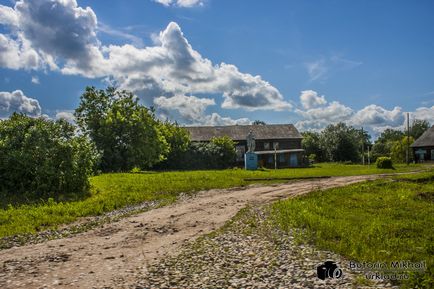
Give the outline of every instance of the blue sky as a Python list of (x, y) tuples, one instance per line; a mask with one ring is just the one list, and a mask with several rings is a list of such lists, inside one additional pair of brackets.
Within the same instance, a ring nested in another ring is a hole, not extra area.
[(404, 112), (410, 112), (412, 118), (425, 119), (434, 123), (434, 1), (345, 1), (159, 0), (100, 1), (48, 0), (24, 0), (20, 1), (0, 0), (0, 117), (6, 117), (13, 111), (21, 111), (30, 115), (71, 118), (71, 112), (78, 104), (80, 95), (87, 84), (103, 88), (110, 83), (137, 93), (144, 105), (156, 107), (160, 117), (174, 120), (187, 125), (210, 125), (245, 124), (257, 119), (272, 123), (295, 123), (300, 130), (319, 130), (328, 124), (342, 121), (358, 127), (363, 126), (375, 134), (389, 127), (401, 128), (404, 122)]

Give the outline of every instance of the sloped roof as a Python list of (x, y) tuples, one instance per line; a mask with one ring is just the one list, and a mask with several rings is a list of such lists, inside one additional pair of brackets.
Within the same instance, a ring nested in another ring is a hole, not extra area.
[(423, 133), (411, 146), (412, 147), (421, 147), (434, 146), (434, 124), (433, 126)]
[(184, 127), (190, 132), (191, 140), (194, 141), (208, 141), (215, 137), (220, 137), (227, 136), (236, 141), (245, 140), (251, 129), (252, 130), (257, 140), (274, 139), (303, 138), (293, 124), (274, 124), (272, 125), (242, 125), (220, 126), (211, 126), (189, 127)]

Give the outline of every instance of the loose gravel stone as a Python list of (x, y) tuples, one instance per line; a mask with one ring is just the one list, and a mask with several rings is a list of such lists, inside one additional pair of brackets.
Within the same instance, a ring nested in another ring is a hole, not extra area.
[[(185, 245), (178, 255), (168, 257), (148, 268), (147, 274), (137, 273), (135, 284), (122, 284), (123, 287), (132, 288), (398, 288), (384, 282), (363, 280), (363, 275), (359, 272), (350, 271), (344, 267), (348, 262), (338, 255), (331, 252), (321, 251), (312, 246), (300, 244), (294, 236), (296, 232), (284, 233), (267, 223), (266, 213), (259, 209), (251, 209), (224, 228)], [(338, 279), (327, 279), (323, 281), (316, 277), (316, 267), (327, 260), (333, 260), (343, 269), (344, 275)]]

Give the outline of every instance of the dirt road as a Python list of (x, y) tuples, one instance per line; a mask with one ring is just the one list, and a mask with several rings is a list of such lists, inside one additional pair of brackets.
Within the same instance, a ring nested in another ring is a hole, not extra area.
[(364, 176), (339, 177), (292, 182), (273, 186), (261, 186), (228, 190), (213, 190), (199, 193), (193, 198), (176, 202), (172, 205), (152, 210), (133, 216), (125, 218), (117, 222), (106, 224), (102, 227), (67, 238), (49, 241), (41, 244), (23, 246), (0, 251), (0, 288), (111, 288), (121, 280), (131, 281), (138, 271), (146, 274), (147, 266), (167, 254), (176, 253), (182, 243), (192, 240), (221, 226), (230, 219), (242, 208), (249, 204), (262, 204), (289, 197), (307, 193), (315, 189), (341, 186), (362, 181), (376, 179), (380, 176)]

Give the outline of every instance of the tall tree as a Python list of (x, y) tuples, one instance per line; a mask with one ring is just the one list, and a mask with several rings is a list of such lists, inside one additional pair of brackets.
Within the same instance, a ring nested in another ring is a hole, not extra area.
[(386, 143), (392, 141), (397, 141), (402, 139), (405, 135), (406, 134), (402, 131), (394, 129), (386, 129), (381, 133), (376, 142)]
[(164, 137), (161, 133), (158, 127), (158, 122), (151, 111), (139, 103), (137, 98), (131, 93), (126, 91), (120, 91), (110, 87), (105, 90), (98, 90), (93, 87), (87, 87), (85, 91), (82, 95), (80, 104), (75, 113), (76, 120), (81, 130), (93, 140), (101, 154), (101, 160), (100, 169), (103, 171), (127, 171), (135, 167), (145, 169), (150, 167), (161, 160), (167, 155), (169, 147)]
[(417, 119), (413, 120), (410, 130), (410, 135), (415, 139), (419, 138), (424, 132), (430, 128), (430, 126), (429, 122), (425, 120), (420, 120)]
[(358, 162), (361, 157), (361, 144), (366, 140), (362, 140), (367, 137), (369, 140), (369, 135), (361, 135), (361, 132), (352, 127), (342, 123), (332, 124), (326, 127), (322, 132), (320, 136), (321, 147), (322, 147), (327, 161), (347, 161)]
[(375, 161), (375, 159), (379, 157), (384, 156), (390, 157), (391, 155), (392, 146), (393, 146), (395, 142), (400, 141), (401, 141), (405, 134), (404, 132), (399, 130), (393, 129), (387, 129), (383, 131), (375, 142), (373, 146), (372, 151), (373, 160)]

